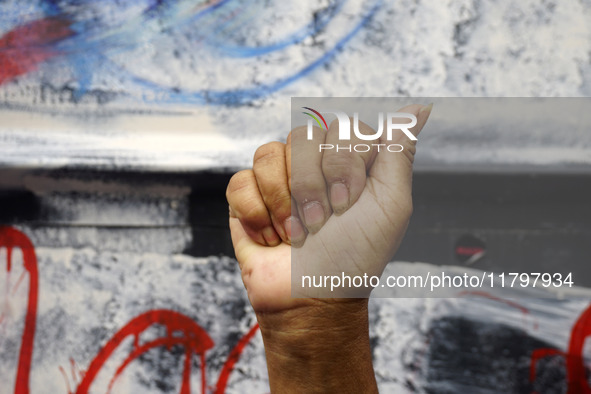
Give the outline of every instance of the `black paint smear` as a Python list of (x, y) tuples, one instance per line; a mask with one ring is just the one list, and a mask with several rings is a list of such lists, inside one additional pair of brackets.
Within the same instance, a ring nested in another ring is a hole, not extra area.
[(528, 394), (536, 390), (541, 393), (563, 393), (566, 387), (566, 374), (564, 364), (550, 358), (538, 362), (538, 377), (532, 385), (529, 380), (531, 356), (534, 350), (542, 348), (549, 348), (553, 346), (529, 335), (524, 331), (507, 325), (473, 321), (462, 317), (445, 317), (433, 322), (430, 329), (430, 341), (426, 374), (427, 392), (440, 394), (465, 392), (502, 393), (519, 393)]
[(24, 191), (0, 191), (0, 224), (9, 225), (34, 220), (39, 216), (41, 208), (39, 198), (30, 192)]
[(189, 221), (192, 231), (192, 243), (183, 253), (198, 257), (202, 257), (214, 255), (222, 255), (234, 257), (234, 253), (228, 224), (229, 212), (228, 205), (225, 194), (227, 186), (232, 174), (226, 173), (205, 173), (195, 178), (189, 200)]

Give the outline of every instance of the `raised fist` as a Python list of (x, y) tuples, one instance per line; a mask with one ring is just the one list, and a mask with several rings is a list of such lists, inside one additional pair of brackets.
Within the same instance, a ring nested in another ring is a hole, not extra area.
[[(328, 274), (364, 275), (379, 276), (397, 249), (404, 235), (412, 210), (411, 186), (412, 182), (412, 167), (416, 143), (403, 133), (394, 134), (391, 141), (384, 135), (368, 151), (349, 149), (322, 149), (318, 147), (338, 146), (338, 122), (334, 120), (326, 132), (316, 129), (310, 142), (305, 127), (293, 129), (285, 143), (273, 142), (262, 146), (256, 151), (252, 169), (239, 172), (231, 179), (226, 194), (230, 205), (230, 225), (235, 252), (241, 267), (243, 280), (255, 311), (275, 312), (319, 301), (292, 297), (292, 292), (303, 297), (332, 297), (326, 287), (306, 290), (292, 288), (292, 259), (298, 275), (315, 275), (319, 278)], [(411, 105), (398, 111), (416, 116), (417, 124), (409, 131), (417, 136), (429, 117), (431, 106)], [(334, 298), (354, 296), (369, 296), (369, 288), (357, 293), (349, 293), (345, 290), (334, 294)], [(359, 131), (366, 135), (376, 134), (369, 126), (359, 122)], [(369, 144), (352, 132), (350, 145)], [(394, 144), (401, 147), (393, 151), (384, 148)]]

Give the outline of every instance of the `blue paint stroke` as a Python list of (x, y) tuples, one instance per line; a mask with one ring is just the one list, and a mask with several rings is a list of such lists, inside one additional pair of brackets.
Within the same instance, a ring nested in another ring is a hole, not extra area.
[(280, 50), (292, 45), (299, 44), (309, 37), (313, 37), (322, 31), (334, 18), (341, 10), (347, 0), (336, 3), (333, 7), (330, 7), (315, 15), (315, 20), (309, 23), (309, 24), (288, 36), (280, 40), (271, 45), (255, 47), (239, 46), (234, 46), (224, 45), (215, 37), (211, 40), (210, 44), (215, 47), (217, 51), (229, 56), (242, 57), (249, 57), (260, 56), (272, 52)]
[[(146, 102), (236, 106), (246, 105), (282, 89), (332, 60), (361, 29), (368, 24), (382, 5), (383, 0), (377, 0), (345, 36), (317, 59), (288, 76), (252, 87), (223, 90), (209, 90), (187, 91), (157, 83), (138, 76), (113, 60), (113, 56), (126, 53), (144, 45), (156, 45), (161, 38), (167, 38), (168, 31), (189, 32), (198, 36), (198, 44), (216, 47), (216, 53), (228, 57), (259, 57), (286, 49), (322, 32), (339, 13), (347, 0), (338, 0), (329, 7), (317, 12), (314, 21), (269, 45), (253, 46), (225, 44), (222, 39), (227, 39), (247, 21), (245, 14), (248, 4), (238, 0), (199, 1), (191, 0), (145, 0), (137, 10), (138, 2), (115, 2), (111, 0), (102, 1), (101, 6), (117, 6), (124, 12), (136, 13), (127, 18), (109, 24), (108, 14), (104, 23), (75, 14), (87, 4), (98, 4), (89, 0), (43, 0), (42, 9), (47, 16), (61, 15), (74, 21), (70, 28), (77, 34), (56, 44), (55, 48), (62, 56), (51, 62), (58, 67), (66, 67), (74, 73), (76, 84), (73, 100), (80, 100), (90, 89), (97, 74), (107, 72), (125, 82), (134, 84), (145, 91), (146, 95), (157, 99), (145, 99)], [(239, 15), (242, 19), (232, 17), (228, 20), (227, 13)]]

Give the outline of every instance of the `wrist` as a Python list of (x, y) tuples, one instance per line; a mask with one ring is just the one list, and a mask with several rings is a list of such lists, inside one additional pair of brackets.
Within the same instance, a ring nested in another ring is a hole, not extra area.
[(368, 299), (345, 299), (341, 300), (323, 299), (313, 299), (303, 305), (286, 310), (277, 312), (257, 312), (257, 317), (263, 338), (271, 344), (276, 344), (290, 352), (294, 351), (305, 353), (309, 347), (314, 351), (317, 346), (321, 347), (327, 338), (346, 338), (355, 337), (359, 334), (367, 332), (368, 326)]
[(287, 393), (292, 392), (306, 393), (319, 392), (377, 392), (371, 357), (368, 328), (368, 299), (351, 299), (349, 300), (313, 300), (307, 305), (280, 312), (257, 314), (265, 346), (271, 388), (273, 392)]

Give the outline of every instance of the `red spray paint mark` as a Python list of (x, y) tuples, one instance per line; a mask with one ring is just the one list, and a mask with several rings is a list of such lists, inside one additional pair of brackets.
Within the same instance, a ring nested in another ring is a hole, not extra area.
[(223, 394), (225, 391), (229, 377), (233, 369), (235, 364), (239, 359), (243, 351), (246, 346), (252, 339), (256, 333), (259, 327), (257, 323), (248, 333), (244, 335), (234, 348), (229, 355), (227, 360), (222, 369), (220, 373), (216, 387), (215, 394)]
[(62, 366), (58, 366), (60, 367), (58, 368), (64, 379), (66, 386), (67, 392), (68, 394), (72, 394), (72, 392), (70, 387), (69, 380), (64, 368)]
[(566, 357), (565, 353), (557, 349), (545, 348), (541, 348), (543, 349), (538, 349), (534, 350), (531, 356), (530, 371), (530, 382), (534, 382), (536, 378), (536, 366), (538, 361), (545, 358), (549, 357), (558, 356)]
[(546, 357), (558, 355), (565, 358), (566, 364), (567, 385), (568, 389), (567, 394), (591, 394), (591, 389), (588, 384), (584, 362), (583, 353), (585, 341), (587, 337), (591, 336), (591, 304), (581, 315), (572, 329), (567, 353), (554, 349), (545, 348), (534, 351), (531, 358), (530, 371), (530, 380), (533, 382), (536, 378), (536, 365), (539, 360)]
[(13, 228), (0, 226), (0, 247), (7, 247), (7, 272), (10, 272), (12, 268), (12, 249), (19, 248), (22, 252), (25, 271), (29, 273), (29, 288), (27, 309), (19, 356), (15, 388), (15, 394), (29, 394), (29, 379), (32, 356), (33, 351), (38, 299), (38, 273), (37, 260), (33, 244), (31, 242), (25, 234)]
[[(199, 353), (201, 362), (202, 394), (207, 390), (205, 352), (215, 345), (207, 333), (192, 319), (178, 312), (163, 309), (146, 312), (131, 320), (112, 337), (92, 361), (87, 371), (80, 370), (74, 360), (70, 358), (70, 369), (75, 384), (80, 377), (81, 381), (76, 390), (76, 394), (86, 394), (100, 370), (112, 354), (125, 339), (131, 336), (134, 338), (134, 349), (118, 368), (110, 382), (108, 391), (110, 391), (116, 380), (130, 363), (144, 353), (153, 348), (164, 346), (170, 349), (177, 344), (185, 348), (184, 368), (182, 380), (181, 394), (191, 394), (190, 381), (192, 356)], [(29, 284), (28, 303), (15, 383), (15, 394), (29, 394), (29, 380), (35, 333), (38, 297), (38, 271), (37, 260), (33, 244), (25, 234), (13, 228), (0, 226), (0, 247), (7, 247), (7, 272), (12, 271), (12, 253), (14, 248), (21, 248), (25, 270), (29, 275)], [(216, 394), (222, 394), (225, 390), (229, 377), (246, 346), (252, 339), (259, 327), (257, 323), (244, 335), (233, 349), (222, 369), (216, 387)], [(138, 336), (148, 328), (156, 324), (163, 325), (167, 330), (167, 337), (158, 338), (140, 345)], [(65, 369), (60, 365), (59, 370), (66, 382), (66, 390), (71, 394), (69, 382)], [(23, 281), (20, 277), (17, 286)]]
[[(153, 348), (163, 346), (171, 347), (177, 345), (182, 345), (185, 349), (186, 355), (201, 354), (213, 347), (213, 342), (207, 333), (195, 322), (183, 314), (170, 310), (152, 310), (133, 319), (117, 332), (100, 351), (89, 366), (82, 381), (76, 390), (77, 394), (87, 393), (91, 384), (102, 367), (111, 355), (126, 338), (132, 336), (134, 337), (134, 349), (117, 370), (109, 385), (109, 390), (128, 364), (145, 352)], [(139, 343), (139, 335), (155, 323), (167, 327), (168, 337), (156, 339), (141, 345)], [(181, 393), (190, 393), (190, 358), (186, 357), (189, 361), (185, 363)], [(202, 374), (202, 391), (206, 386), (206, 377)], [(183, 335), (172, 336), (175, 332)]]
[[(530, 314), (530, 311), (525, 307), (513, 301), (501, 298), (488, 293), (483, 291), (464, 291), (459, 293), (459, 297), (468, 296), (473, 296), (485, 298), (490, 300), (504, 304), (510, 307), (521, 311), (524, 318)], [(538, 323), (536, 319), (534, 322), (534, 330), (538, 330)]]
[[(205, 352), (215, 345), (207, 333), (196, 323), (188, 317), (177, 312), (169, 310), (155, 310), (145, 313), (133, 319), (118, 332), (113, 337), (101, 350), (91, 363), (75, 393), (78, 394), (86, 394), (102, 367), (124, 339), (130, 336), (134, 337), (134, 349), (120, 365), (109, 383), (107, 392), (110, 393), (115, 382), (129, 364), (143, 354), (151, 349), (164, 346), (169, 349), (173, 346), (180, 345), (185, 349), (183, 374), (180, 394), (191, 394), (190, 381), (192, 355), (200, 354), (202, 393), (206, 393), (207, 386)], [(216, 387), (215, 394), (224, 394), (229, 377), (247, 344), (251, 341), (259, 327), (257, 323), (240, 340), (231, 352), (220, 373)], [(158, 338), (140, 345), (139, 340), (140, 334), (154, 324), (165, 325), (168, 335), (163, 338)], [(173, 336), (175, 332), (183, 334)]]
[(466, 256), (472, 256), (476, 254), (484, 252), (484, 248), (478, 247), (466, 247), (458, 246), (455, 251), (456, 251), (456, 254)]
[[(69, 358), (70, 366), (70, 371), (73, 383), (73, 387), (77, 387), (78, 383), (84, 376), (84, 371), (80, 369), (78, 365), (73, 358)], [(66, 384), (67, 394), (73, 394), (73, 391), (71, 390), (70, 381), (68, 376), (64, 367), (60, 365), (58, 368)]]
[(61, 17), (49, 17), (37, 20), (17, 27), (10, 31), (0, 38), (0, 85), (16, 77), (27, 73), (36, 69), (39, 64), (58, 54), (50, 45), (73, 35), (74, 31), (70, 29), (71, 21)]

